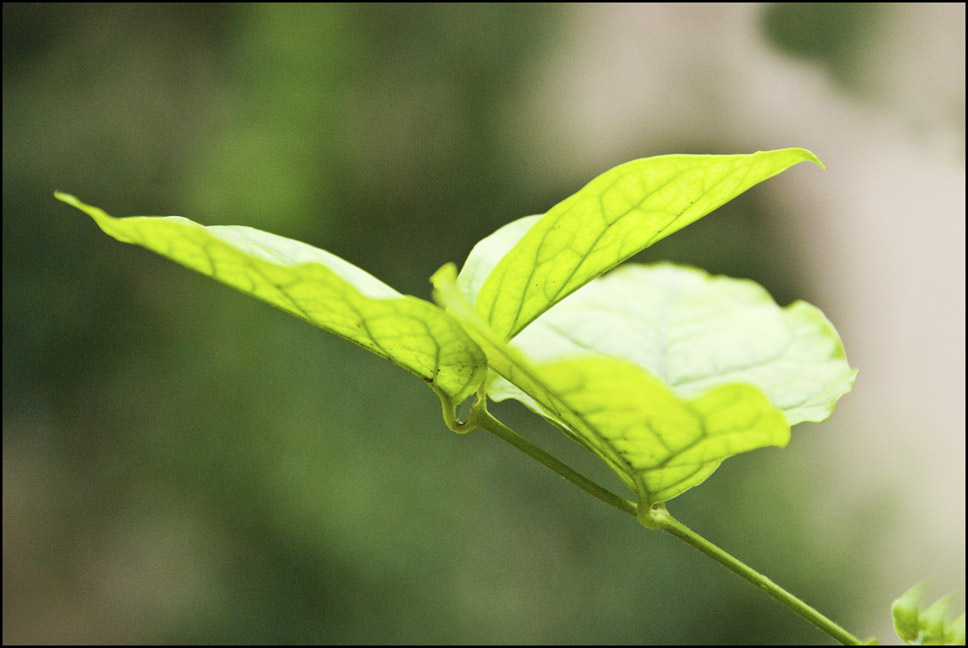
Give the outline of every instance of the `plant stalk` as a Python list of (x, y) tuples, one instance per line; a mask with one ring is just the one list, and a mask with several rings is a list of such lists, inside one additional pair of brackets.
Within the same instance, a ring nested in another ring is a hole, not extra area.
[(728, 553), (691, 530), (669, 514), (663, 503), (652, 507), (649, 516), (655, 527), (670, 533), (721, 564), (763, 591), (792, 611), (808, 621), (833, 638), (845, 645), (861, 645), (865, 643), (845, 630), (836, 623), (797, 597), (775, 583), (767, 577), (754, 570)]
[[(652, 507), (642, 522), (645, 527), (663, 529), (713, 559), (766, 593), (783, 605), (844, 645), (861, 645), (865, 643), (808, 604), (693, 531), (671, 516), (663, 503)], [(474, 407), (464, 425), (467, 429), (482, 428), (515, 447), (598, 499), (626, 513), (637, 516), (637, 505), (611, 492), (590, 480), (528, 440), (512, 430), (490, 414), (485, 407)]]
[(474, 407), (465, 424), (469, 429), (479, 427), (493, 434), (544, 465), (585, 491), (604, 502), (624, 512), (636, 516), (637, 505), (611, 492), (582, 475), (535, 444), (518, 434), (494, 417), (484, 408)]

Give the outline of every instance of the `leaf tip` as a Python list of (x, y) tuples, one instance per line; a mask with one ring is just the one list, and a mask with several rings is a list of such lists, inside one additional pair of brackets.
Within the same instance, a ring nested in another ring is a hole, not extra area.
[(430, 282), (435, 288), (439, 288), (446, 283), (452, 281), (456, 281), (457, 273), (456, 263), (448, 262), (439, 268), (430, 278)]
[(803, 161), (809, 161), (814, 163), (822, 169), (826, 169), (826, 167), (820, 159), (811, 151), (807, 149), (800, 148), (799, 150), (803, 155)]
[(76, 206), (79, 201), (76, 197), (70, 194), (56, 190), (54, 192), (54, 197), (64, 203), (74, 206)]

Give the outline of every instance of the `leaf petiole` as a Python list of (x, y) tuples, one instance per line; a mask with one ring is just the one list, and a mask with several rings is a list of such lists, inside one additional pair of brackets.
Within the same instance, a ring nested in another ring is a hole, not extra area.
[(466, 423), (467, 429), (481, 428), (493, 434), (552, 470), (598, 499), (626, 513), (635, 516), (637, 509), (636, 504), (621, 497), (593, 482), (527, 439), (523, 437), (502, 423), (487, 411), (483, 399), (479, 399), (473, 408)]

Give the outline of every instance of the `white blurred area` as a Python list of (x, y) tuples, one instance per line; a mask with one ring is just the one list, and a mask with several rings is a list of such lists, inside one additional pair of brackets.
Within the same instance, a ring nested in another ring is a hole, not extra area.
[(929, 577), (933, 598), (965, 587), (965, 4), (884, 4), (885, 14), (862, 59), (863, 92), (847, 90), (820, 64), (778, 52), (761, 33), (764, 5), (590, 5), (573, 6), (570, 27), (530, 75), (532, 109), (522, 120), (531, 120), (529, 149), (547, 151), (547, 158), (529, 161), (540, 167), (552, 161), (566, 171), (586, 178), (627, 159), (663, 153), (685, 133), (724, 146), (715, 153), (742, 153), (795, 146), (810, 148), (826, 163), (826, 172), (803, 164), (755, 189), (782, 203), (785, 252), (794, 256), (813, 295), (842, 334), (850, 363), (860, 370), (855, 387), (824, 426), (837, 426), (823, 450), (824, 470), (802, 503), (815, 509), (816, 523), (830, 539), (866, 499), (890, 494), (894, 517), (888, 528), (870, 528), (880, 541), (882, 592), (871, 592), (869, 630), (887, 644), (897, 640), (885, 610), (891, 600), (916, 582)]

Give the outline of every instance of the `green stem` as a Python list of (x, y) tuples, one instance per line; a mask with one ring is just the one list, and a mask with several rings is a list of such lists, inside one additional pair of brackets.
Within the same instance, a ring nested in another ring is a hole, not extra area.
[[(648, 528), (659, 528), (675, 536), (715, 560), (769, 595), (786, 607), (844, 645), (863, 645), (863, 642), (811, 606), (696, 533), (671, 516), (662, 503), (652, 507), (645, 516), (639, 516), (640, 521)], [(474, 406), (464, 426), (465, 430), (481, 428), (489, 432), (525, 453), (595, 497), (624, 512), (637, 516), (637, 504), (622, 498), (598, 485), (512, 430), (495, 418), (483, 407)]]
[(475, 407), (471, 412), (465, 425), (468, 429), (481, 428), (493, 434), (536, 460), (595, 497), (624, 512), (635, 516), (637, 508), (634, 503), (624, 499), (593, 482), (528, 440), (512, 430), (495, 418), (483, 407)]
[(763, 591), (791, 610), (817, 627), (844, 645), (860, 645), (864, 643), (827, 617), (765, 576), (756, 571), (696, 533), (671, 516), (666, 509), (664, 503), (652, 506), (648, 516), (652, 525), (673, 535), (710, 557)]

